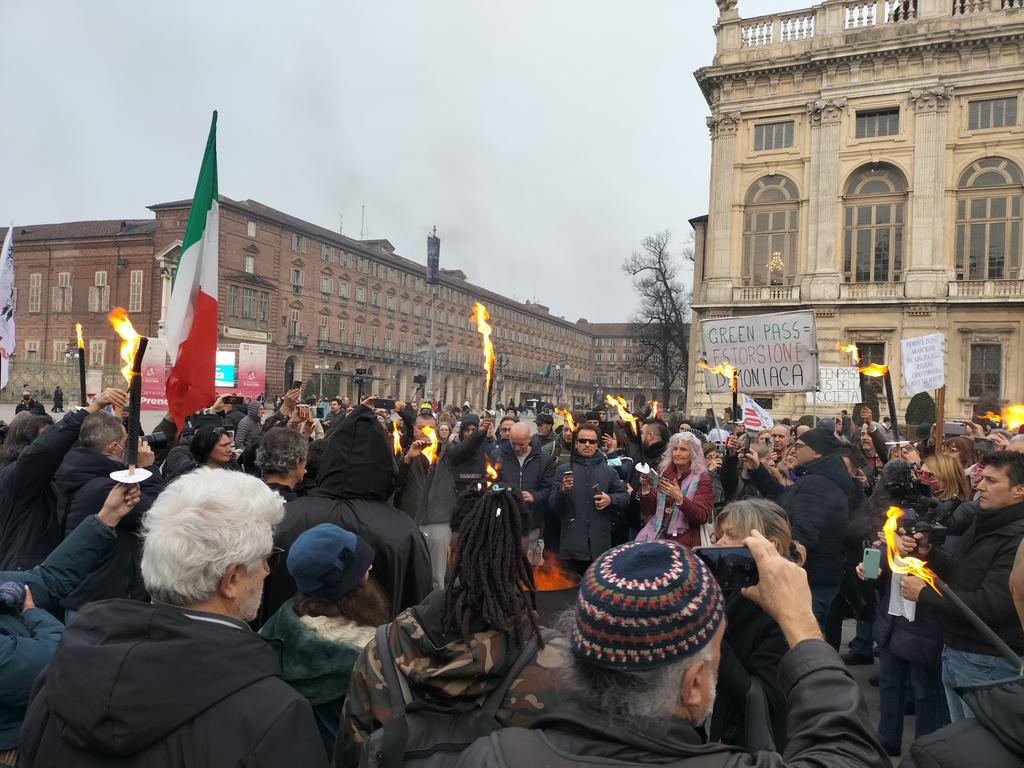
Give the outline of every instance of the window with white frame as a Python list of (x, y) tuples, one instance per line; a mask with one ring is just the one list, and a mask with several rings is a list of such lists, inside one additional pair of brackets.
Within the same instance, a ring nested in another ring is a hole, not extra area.
[(322, 298), (327, 299), (333, 292), (333, 283), (332, 278), (325, 276), (321, 276), (320, 283), (320, 290), (324, 297)]
[(393, 333), (392, 329), (385, 329), (385, 351), (389, 352), (393, 351)]
[(143, 302), (144, 274), (143, 270), (131, 270), (130, 277), (129, 312), (141, 312), (143, 308)]
[(300, 336), (302, 332), (302, 328), (300, 311), (296, 309), (290, 310), (289, 329), (289, 336)]
[(338, 324), (339, 328), (339, 339), (340, 343), (347, 344), (348, 340), (347, 331), (347, 322), (345, 318), (340, 319)]
[(40, 342), (37, 340), (28, 340), (24, 342), (25, 354), (25, 359), (28, 361), (39, 361), (39, 348)]
[(306, 238), (300, 234), (294, 233), (292, 235), (292, 242), (291, 247), (292, 251), (299, 253), (306, 253)]
[(106, 340), (99, 339), (97, 340), (89, 340), (89, 366), (101, 367), (105, 364), (106, 352)]
[(334, 249), (332, 246), (325, 244), (321, 244), (321, 255), (322, 261), (329, 262), (334, 262)]
[(96, 313), (106, 313), (109, 309), (109, 288), (106, 271), (96, 271), (94, 274), (94, 284), (89, 288), (88, 303), (88, 311)]
[(396, 297), (393, 295), (388, 295), (386, 301), (386, 308), (393, 313), (396, 309)]
[(414, 309), (413, 313), (415, 318), (423, 318), (423, 308), (422, 303), (418, 302), (414, 302)]
[(319, 341), (329, 341), (329, 318), (325, 315), (321, 315), (319, 321)]
[(244, 258), (244, 271), (250, 274), (254, 274), (255, 270), (255, 257), (250, 254), (246, 254)]
[(303, 270), (296, 268), (292, 268), (291, 273), (291, 281), (293, 292), (297, 294), (301, 293), (304, 282), (304, 274)]
[(356, 302), (360, 304), (366, 304), (366, 288), (363, 286), (356, 286)]
[(65, 354), (68, 350), (68, 342), (56, 340), (52, 342), (52, 355), (51, 362), (60, 363), (66, 362)]
[(379, 348), (379, 328), (376, 326), (371, 326), (371, 348), (375, 349)]
[(255, 221), (247, 221), (247, 237), (252, 238), (256, 238), (256, 225)]
[(369, 269), (369, 263), (367, 258), (360, 256), (357, 259), (357, 270), (362, 273), (367, 273)]
[(406, 299), (402, 299), (400, 302), (400, 311), (402, 315), (409, 315), (409, 301)]
[(350, 298), (350, 283), (346, 280), (339, 280), (339, 297), (346, 300)]

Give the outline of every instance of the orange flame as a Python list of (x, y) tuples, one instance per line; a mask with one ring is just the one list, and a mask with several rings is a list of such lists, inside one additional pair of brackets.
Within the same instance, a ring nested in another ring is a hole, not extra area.
[(658, 401), (654, 400), (649, 403), (651, 410), (651, 418), (660, 418), (661, 413)]
[(859, 369), (860, 374), (870, 377), (881, 377), (888, 373), (889, 369), (887, 365), (875, 363), (873, 363)]
[(84, 350), (85, 346), (83, 336), (82, 327), (81, 323), (75, 323), (75, 328), (77, 340), (77, 345), (79, 350)]
[(475, 302), (473, 311), (477, 329), (477, 332), (481, 334), (483, 347), (485, 380), (485, 386), (489, 388), (493, 374), (495, 358), (494, 354), (493, 345), (490, 339), (492, 328), (489, 323), (490, 317), (487, 309), (481, 302)]
[(638, 420), (628, 409), (626, 400), (620, 396), (607, 394), (606, 399), (607, 404), (617, 409), (619, 418), (623, 421), (630, 424), (635, 434), (639, 436), (639, 429)]
[(855, 343), (851, 343), (844, 346), (838, 340), (835, 344), (835, 349), (846, 352), (850, 354), (853, 363), (860, 363), (861, 359), (859, 349)]
[(555, 408), (555, 413), (562, 416), (565, 424), (568, 426), (571, 432), (575, 432), (576, 428), (576, 425), (571, 413), (567, 409)]
[(1006, 429), (1011, 431), (1019, 429), (1024, 423), (1024, 404), (1014, 404), (1003, 408), (1001, 422)]
[(392, 421), (392, 437), (394, 454), (397, 456), (401, 455), (402, 450), (401, 443), (401, 433), (399, 429), (397, 421)]
[(438, 458), (439, 442), (434, 429), (428, 426), (422, 426), (422, 433), (428, 438), (431, 444), (422, 450), (422, 454), (428, 459), (429, 464), (436, 464)]
[(940, 595), (942, 594), (937, 588), (935, 582), (936, 576), (926, 565), (923, 560), (913, 557), (902, 557), (896, 548), (895, 541), (899, 519), (903, 516), (903, 510), (896, 506), (891, 506), (887, 511), (887, 519), (883, 529), (885, 537), (888, 563), (890, 568), (893, 573), (914, 575), (920, 578)]
[(730, 385), (733, 392), (737, 391), (738, 370), (725, 359), (724, 363), (711, 367), (705, 362), (700, 362), (699, 367), (713, 373), (718, 374), (726, 378), (730, 381)]
[(485, 463), (486, 487), (490, 487), (499, 478), (497, 467), (491, 464), (489, 460)]
[(983, 415), (977, 418), (980, 418), (996, 422), (1001, 422), (1002, 420), (1001, 416), (992, 412), (993, 411), (988, 411)]
[(577, 586), (580, 580), (578, 576), (564, 568), (560, 560), (552, 554), (545, 552), (543, 564), (534, 567), (533, 572), (536, 591), (554, 591), (573, 588)]
[(121, 338), (120, 357), (126, 363), (121, 369), (122, 374), (127, 382), (131, 384), (133, 363), (137, 353), (139, 341), (141, 337), (135, 330), (125, 310), (120, 307), (114, 307), (108, 315), (108, 320), (114, 330)]

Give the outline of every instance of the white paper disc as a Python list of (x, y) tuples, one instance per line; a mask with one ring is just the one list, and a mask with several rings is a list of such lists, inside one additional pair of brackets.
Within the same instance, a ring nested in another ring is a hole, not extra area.
[(129, 469), (120, 470), (110, 473), (110, 477), (119, 483), (136, 484), (140, 483), (151, 477), (152, 473), (145, 469), (137, 467), (132, 475)]

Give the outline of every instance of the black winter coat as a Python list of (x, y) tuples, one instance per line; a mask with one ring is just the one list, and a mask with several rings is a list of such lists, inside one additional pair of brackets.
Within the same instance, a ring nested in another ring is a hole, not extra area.
[(240, 622), (222, 615), (164, 605), (112, 600), (88, 605), (67, 629), (48, 669), (39, 678), (23, 725), (18, 765), (24, 768), (127, 766), (134, 768), (256, 766), (263, 768), (300, 766), (327, 767), (327, 757), (308, 701), (282, 680), (279, 657), (271, 645)]
[(98, 477), (108, 478), (111, 472), (124, 469), (125, 465), (93, 448), (78, 446), (67, 452), (54, 477), (54, 483), (57, 493), (57, 518), (61, 526), (62, 535), (71, 529), (67, 526), (68, 514), (76, 495), (89, 480)]
[(844, 560), (844, 540), (849, 513), (849, 500), (853, 491), (852, 481), (839, 454), (833, 453), (802, 465), (795, 470), (798, 477), (795, 485), (783, 488), (762, 465), (749, 474), (763, 495), (776, 501), (783, 506), (790, 520), (793, 539), (800, 542), (808, 551), (805, 568), (810, 586), (833, 586), (842, 583)]
[(87, 414), (84, 408), (67, 414), (59, 422), (45, 431), (24, 449), (17, 460), (0, 470), (0, 570), (25, 570), (41, 563), (63, 538), (56, 514), (57, 497), (52, 481), (65, 456), (77, 440), (82, 422)]
[(544, 520), (544, 512), (547, 506), (548, 499), (554, 487), (554, 467), (549, 457), (542, 453), (538, 441), (532, 441), (530, 453), (521, 465), (508, 440), (503, 440), (498, 445), (494, 458), (498, 464), (499, 482), (520, 491), (527, 491), (533, 495), (533, 503), (528, 505), (531, 511), (531, 529), (542, 527)]
[[(63, 600), (62, 605), (68, 609), (80, 610), (86, 603), (113, 598), (123, 598), (145, 601), (149, 599), (140, 571), (142, 551), (141, 528), (143, 517), (164, 487), (163, 479), (155, 466), (147, 468), (153, 474), (140, 484), (141, 497), (138, 503), (117, 526), (114, 546), (77, 588)], [(75, 496), (67, 517), (67, 530), (72, 531), (91, 515), (99, 513), (115, 482), (108, 475), (90, 479)]]
[[(591, 561), (612, 547), (613, 521), (615, 517), (624, 518), (629, 505), (629, 496), (624, 484), (615, 470), (608, 466), (606, 458), (599, 452), (587, 460), (576, 454), (571, 464), (565, 463), (556, 470), (555, 475), (557, 485), (550, 496), (550, 507), (561, 519), (559, 542), (559, 557), (568, 560)], [(611, 504), (602, 510), (596, 509), (593, 498), (595, 485), (611, 497)], [(561, 480), (563, 473), (571, 469), (574, 474), (572, 492), (566, 493), (561, 492)]]
[[(1024, 536), (1024, 502), (997, 510), (980, 512), (960, 542), (957, 554), (952, 559), (939, 549), (929, 554), (928, 563), (964, 602), (1018, 654), (1024, 653), (1024, 633), (1009, 590), (1009, 578), (1018, 546)], [(918, 602), (924, 607), (941, 612), (944, 619), (946, 645), (963, 652), (999, 655), (999, 651), (983, 639), (972, 626), (948, 600), (944, 600), (930, 588), (923, 589)]]
[(912, 746), (909, 757), (900, 763), (900, 768), (1004, 768), (1020, 768), (1024, 763), (1024, 677), (1006, 681), (966, 686), (958, 690), (976, 717), (954, 723), (916, 740)]
[(564, 705), (539, 719), (530, 729), (506, 728), (477, 740), (461, 756), (455, 768), (578, 768), (582, 766), (691, 766), (695, 768), (864, 768), (889, 768), (891, 763), (877, 742), (862, 694), (836, 652), (821, 640), (806, 640), (787, 653), (779, 669), (779, 687), (787, 693), (789, 741), (783, 753), (760, 751), (752, 753), (736, 746), (703, 742), (693, 726), (675, 718), (631, 722), (627, 717), (607, 715), (577, 704)]

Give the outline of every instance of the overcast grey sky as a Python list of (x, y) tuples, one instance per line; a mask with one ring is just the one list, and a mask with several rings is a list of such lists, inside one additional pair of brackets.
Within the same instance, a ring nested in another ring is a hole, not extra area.
[[(213, 0), (60, 2), (0, 0), (0, 90), (4, 118), (0, 125), (0, 221), (33, 224), (96, 218), (148, 218), (145, 205), (191, 196), (212, 109), (218, 109), (220, 193), (236, 199), (250, 198), (323, 226), (359, 237), (361, 207), (365, 205), (367, 237), (388, 238), (405, 257), (424, 263), (426, 233), (435, 224), (442, 239), (442, 267), (463, 269), (472, 282), (520, 299), (534, 298), (570, 320), (624, 321), (635, 305), (619, 266), (645, 235), (670, 228), (677, 251), (689, 236), (688, 219), (707, 211), (710, 145), (704, 119), (708, 111), (691, 73), (712, 60), (717, 9), (713, 0), (508, 0), (333, 0)], [(811, 5), (790, 0), (739, 0), (744, 17)]]

